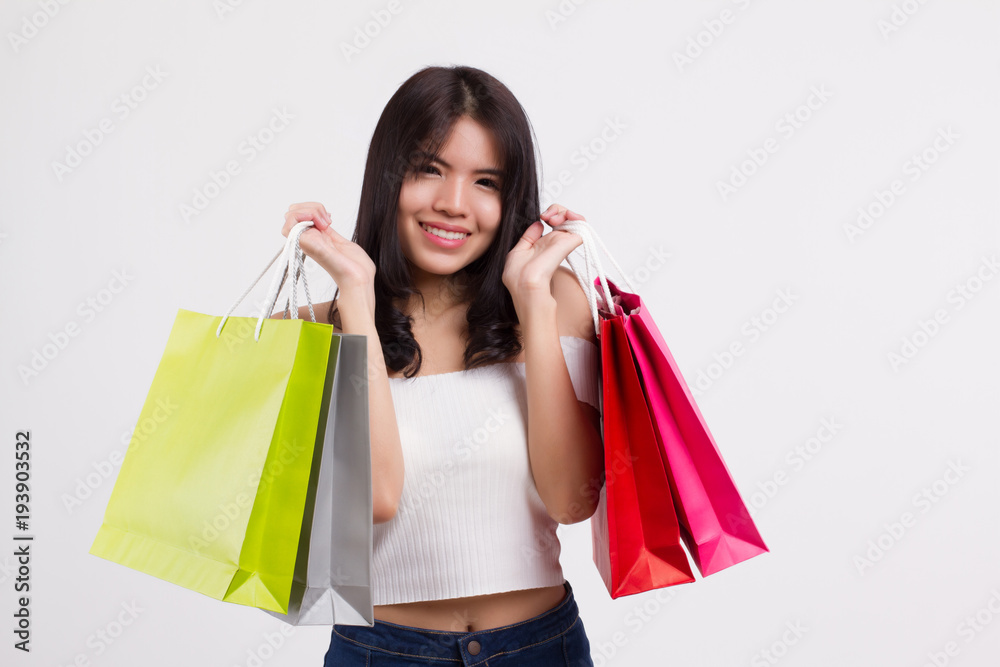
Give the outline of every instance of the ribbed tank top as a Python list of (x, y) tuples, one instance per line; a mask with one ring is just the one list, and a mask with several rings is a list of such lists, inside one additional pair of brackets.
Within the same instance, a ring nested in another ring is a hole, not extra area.
[[(564, 578), (559, 561), (560, 546), (556, 531), (558, 523), (549, 516), (532, 480), (527, 445), (527, 392), (524, 362), (505, 362), (472, 369), (408, 378), (389, 378), (404, 460), (404, 486), (396, 514), (390, 521), (373, 525), (372, 593), (374, 605), (464, 597), (563, 584)], [(583, 338), (560, 336), (560, 343), (576, 396), (600, 410), (600, 352), (598, 346)]]

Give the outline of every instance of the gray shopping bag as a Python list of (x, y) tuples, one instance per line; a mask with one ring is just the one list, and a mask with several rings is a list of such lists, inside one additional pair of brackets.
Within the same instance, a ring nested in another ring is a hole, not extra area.
[(372, 496), (367, 364), (367, 336), (355, 334), (334, 334), (340, 341), (335, 377), (322, 404), (328, 408), (320, 426), (325, 429), (317, 465), (313, 466), (288, 613), (261, 610), (292, 625), (374, 625), (371, 585), (371, 568), (373, 543)]

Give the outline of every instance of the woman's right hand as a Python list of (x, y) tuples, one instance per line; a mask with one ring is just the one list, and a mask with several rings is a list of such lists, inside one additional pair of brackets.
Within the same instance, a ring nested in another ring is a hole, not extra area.
[(328, 272), (343, 294), (355, 293), (373, 297), (374, 289), (375, 264), (360, 246), (339, 234), (332, 226), (332, 218), (323, 205), (317, 202), (305, 202), (291, 205), (285, 217), (282, 233), (286, 238), (293, 227), (300, 222), (307, 220), (313, 220), (313, 227), (306, 229), (301, 235), (299, 240), (302, 251)]

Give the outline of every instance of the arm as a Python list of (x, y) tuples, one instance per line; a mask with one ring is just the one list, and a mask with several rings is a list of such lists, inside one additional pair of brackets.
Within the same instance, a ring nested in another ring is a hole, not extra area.
[[(373, 315), (365, 305), (344, 292), (337, 301), (343, 331), (335, 326), (335, 333), (361, 334), (367, 337), (369, 416), (372, 470), (373, 523), (378, 524), (391, 520), (395, 516), (402, 491), (404, 466), (400, 440), (383, 354)], [(325, 322), (325, 316), (330, 307), (330, 302), (313, 305), (318, 321)], [(299, 318), (309, 322), (308, 306), (300, 306)], [(273, 319), (282, 319), (283, 311), (270, 316)]]
[[(382, 350), (374, 320), (375, 305), (374, 282), (376, 267), (363, 248), (342, 236), (332, 226), (332, 218), (323, 205), (317, 202), (306, 202), (290, 205), (281, 234), (287, 237), (293, 227), (302, 222), (311, 219), (314, 228), (305, 230), (300, 237), (300, 245), (303, 251), (328, 273), (341, 291), (337, 302), (344, 333), (365, 335), (367, 339), (369, 412), (372, 476), (373, 523), (384, 523), (395, 517), (403, 486), (404, 470), (401, 443)], [(301, 319), (308, 317), (308, 307), (299, 309)]]
[(351, 299), (349, 295), (343, 295), (339, 303), (341, 319), (345, 333), (366, 335), (367, 341), (370, 441), (371, 445), (373, 496), (373, 523), (387, 522), (395, 516), (403, 487), (404, 467), (400, 437), (384, 359), (380, 341), (371, 310), (360, 300)]
[(592, 406), (577, 399), (563, 355), (559, 335), (580, 337), (597, 344), (592, 317), (587, 300), (574, 275), (570, 270), (560, 266), (553, 275), (550, 295), (539, 296), (529, 304), (522, 322), (524, 339), (528, 410), (528, 438), (529, 458), (535, 486), (551, 517), (562, 524), (572, 524), (589, 518), (595, 511), (604, 467), (604, 454), (599, 412)]

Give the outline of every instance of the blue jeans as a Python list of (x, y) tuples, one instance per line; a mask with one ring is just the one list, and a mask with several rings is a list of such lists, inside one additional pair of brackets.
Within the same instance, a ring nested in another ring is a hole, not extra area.
[(557, 606), (528, 620), (497, 628), (473, 632), (451, 632), (419, 628), (375, 620), (374, 627), (334, 624), (329, 648), (325, 656), (324, 667), (345, 667), (357, 665), (367, 667), (421, 666), (454, 667), (464, 666), (497, 667), (593, 667), (589, 642), (570, 584), (565, 581), (566, 595)]

